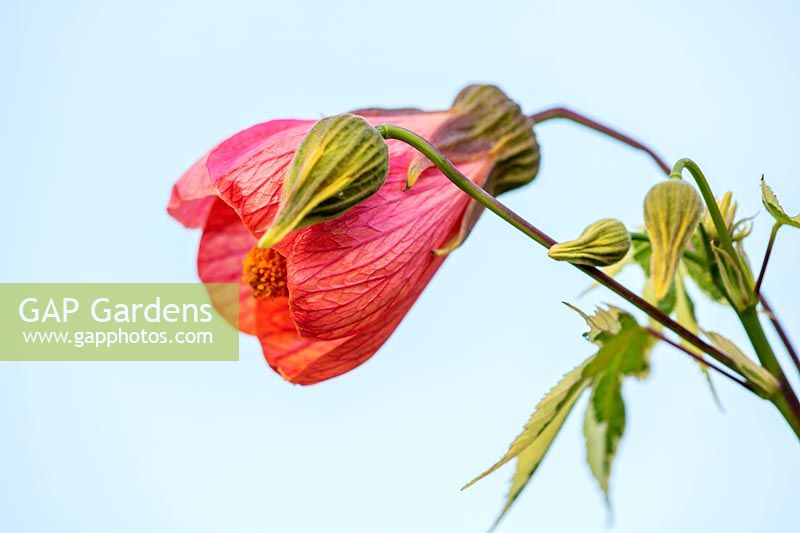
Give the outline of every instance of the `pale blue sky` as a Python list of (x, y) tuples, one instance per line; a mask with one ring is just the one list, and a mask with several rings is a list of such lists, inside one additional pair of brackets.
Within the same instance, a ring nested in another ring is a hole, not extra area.
[[(793, 2), (483, 2), (95, 2), (5, 1), (0, 6), (0, 157), (3, 161), (5, 249), (1, 281), (193, 281), (197, 234), (179, 227), (164, 211), (172, 181), (210, 145), (243, 127), (273, 117), (313, 117), (367, 106), (444, 108), (461, 87), (476, 80), (498, 83), (529, 112), (559, 103), (573, 106), (642, 137), (671, 160), (690, 155), (703, 166), (717, 191), (733, 190), (745, 215), (759, 212), (758, 179), (764, 171), (788, 208), (800, 209), (797, 161), (799, 13)], [(453, 254), (388, 344), (368, 364), (343, 377), (312, 388), (292, 387), (268, 370), (253, 339), (243, 338), (239, 363), (4, 363), (0, 368), (0, 531), (129, 532), (485, 531), (497, 514), (511, 473), (507, 467), (463, 494), (457, 488), (500, 456), (542, 394), (566, 371), (590, 353), (581, 321), (559, 302), (566, 299), (588, 308), (596, 301), (617, 301), (605, 291), (577, 300), (587, 281), (575, 270), (548, 260), (538, 248), (497, 220), (485, 215), (465, 246)], [(777, 414), (736, 387), (717, 381), (726, 413), (717, 410), (695, 365), (673, 350), (658, 348), (649, 381), (625, 385), (629, 423), (613, 476), (614, 532), (796, 531), (800, 448)], [(542, 170), (534, 185), (505, 197), (509, 204), (557, 238), (568, 238), (597, 217), (618, 216), (633, 227), (641, 223), (641, 199), (660, 172), (643, 156), (567, 124), (547, 123), (537, 129), (543, 152)], [(604, 502), (583, 461), (582, 403), (500, 531), (606, 531)], [(800, 343), (800, 314), (796, 285), (800, 232), (782, 233), (764, 288)], [(703, 303), (698, 309), (702, 323), (746, 344), (730, 310)], [(749, 251), (759, 261), (771, 222), (762, 211)]]

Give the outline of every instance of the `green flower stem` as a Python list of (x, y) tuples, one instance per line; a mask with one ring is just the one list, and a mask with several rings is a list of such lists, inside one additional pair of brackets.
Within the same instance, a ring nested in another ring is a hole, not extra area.
[[(755, 304), (737, 313), (741, 322), (762, 365), (778, 379), (783, 387), (770, 400), (779, 410), (800, 439), (800, 402), (787, 379), (767, 338), (758, 317)], [(698, 166), (692, 160), (685, 158), (678, 161), (673, 168), (672, 176), (680, 176), (683, 169), (688, 170), (695, 180), (701, 193), (718, 234), (721, 244), (731, 257), (740, 262), (740, 257), (734, 249), (732, 239), (718, 206), (714, 195), (707, 180)]]
[(680, 177), (684, 169), (688, 170), (695, 180), (714, 224), (721, 243), (725, 251), (738, 262), (739, 255), (734, 248), (732, 238), (720, 210), (715, 197), (707, 180), (697, 164), (689, 158), (682, 158), (673, 167), (670, 177)]
[[(684, 258), (697, 264), (703, 267), (708, 267), (708, 263), (705, 258), (695, 252), (687, 249), (683, 254)], [(650, 242), (649, 236), (644, 233), (634, 232), (630, 232), (631, 241)]]
[(780, 365), (764, 332), (756, 308), (752, 307), (737, 313), (743, 326), (762, 365), (777, 378), (782, 388), (769, 399), (780, 411), (800, 439), (800, 402), (791, 387)]
[(760, 272), (754, 290), (757, 297), (760, 293), (760, 288), (762, 284), (775, 240), (778, 232), (782, 224), (780, 222), (776, 222), (773, 226), (763, 260)]
[[(599, 132), (647, 154), (665, 174), (670, 174), (671, 169), (664, 159), (659, 156), (655, 151), (643, 143), (606, 125), (600, 123), (569, 109), (559, 107), (541, 111), (528, 116), (534, 124), (557, 118), (566, 119)], [(800, 371), (800, 357), (790, 340), (777, 316), (773, 311), (764, 295), (760, 293), (759, 298), (762, 305), (769, 315), (774, 328), (799, 371)]]
[[(381, 125), (376, 128), (386, 139), (395, 139), (410, 145), (424, 155), (435, 165), (458, 187), (483, 206), (544, 247), (549, 249), (556, 241), (515, 213), (465, 176), (434, 146), (415, 133), (400, 127), (391, 125)], [(634, 293), (603, 272), (593, 267), (578, 265), (572, 265), (602, 284), (661, 324), (700, 349), (727, 367), (735, 371), (736, 367), (731, 358), (715, 347), (707, 343), (676, 322), (656, 307)]]

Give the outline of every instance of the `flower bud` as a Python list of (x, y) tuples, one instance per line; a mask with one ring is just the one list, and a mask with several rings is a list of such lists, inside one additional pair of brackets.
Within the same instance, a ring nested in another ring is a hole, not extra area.
[[(732, 193), (729, 191), (724, 194), (722, 199), (717, 199), (717, 204), (726, 227), (730, 233), (733, 227), (734, 219), (737, 209), (737, 203), (732, 201)], [(711, 217), (710, 212), (706, 209), (703, 216), (702, 223), (704, 229), (710, 241), (719, 241), (719, 236), (715, 225)]]
[(548, 255), (553, 259), (588, 266), (607, 266), (621, 261), (626, 255), (631, 247), (631, 241), (629, 233), (624, 224), (618, 220), (611, 218), (607, 218), (598, 221), (586, 227), (577, 239), (555, 244), (548, 251)]
[(652, 186), (644, 201), (644, 218), (652, 249), (651, 260), (651, 272), (655, 297), (660, 300), (666, 296), (674, 278), (678, 263), (700, 220), (703, 213), (703, 205), (699, 195), (692, 186), (680, 179), (672, 178)]
[(732, 256), (722, 248), (712, 243), (714, 260), (724, 291), (734, 308), (740, 311), (744, 310), (756, 304), (757, 298), (755, 294), (753, 276), (746, 257), (742, 251), (740, 244), (735, 248), (736, 256)]
[[(519, 106), (495, 85), (475, 85), (466, 86), (456, 97), (450, 111), (452, 117), (438, 128), (429, 139), (447, 158), (457, 165), (463, 162), (485, 159), (493, 164), (491, 174), (484, 187), (492, 194), (496, 195), (519, 187), (532, 181), (538, 173), (540, 157), (539, 147), (534, 134), (532, 125)], [(432, 166), (429, 160), (420, 154), (413, 159), (408, 169), (407, 186), (411, 187), (423, 172)]]
[(280, 206), (272, 225), (261, 238), (258, 247), (268, 248), (281, 240), (290, 232), (340, 215), (377, 191), (384, 182), (388, 174), (389, 156), (387, 147), (381, 135), (362, 118), (351, 114), (343, 114), (325, 118), (316, 123), (307, 134), (298, 148), (284, 181)]

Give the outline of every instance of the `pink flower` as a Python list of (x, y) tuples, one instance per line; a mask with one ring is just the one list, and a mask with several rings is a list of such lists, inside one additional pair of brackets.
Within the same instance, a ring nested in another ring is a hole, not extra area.
[[(239, 325), (242, 332), (258, 335), (267, 363), (289, 382), (308, 385), (343, 374), (370, 358), (390, 336), (447, 256), (434, 251), (453, 248), (469, 231), (480, 213), (475, 204), (435, 168), (429, 168), (407, 144), (389, 140), (390, 169), (385, 184), (374, 194), (339, 217), (293, 232), (268, 251), (253, 247), (273, 221), (280, 201), (282, 183), (298, 146), (315, 122), (300, 120), (275, 120), (251, 127), (222, 142), (191, 167), (175, 184), (167, 211), (187, 227), (203, 227), (197, 261), (199, 276), (203, 282), (240, 282)], [(373, 110), (356, 112), (373, 125), (385, 123), (405, 127), (432, 141), (448, 138), (470, 116), (456, 105), (451, 110), (435, 112)], [(453, 158), (461, 172), (481, 187), (494, 180), (501, 158), (494, 143), (484, 144), (467, 152), (453, 150)], [(405, 190), (410, 167), (422, 171), (413, 188)], [(216, 299), (215, 306), (225, 315), (232, 303)], [(538, 150), (536, 146), (536, 165), (529, 169), (531, 180), (538, 165)], [(440, 147), (447, 153), (446, 141)]]

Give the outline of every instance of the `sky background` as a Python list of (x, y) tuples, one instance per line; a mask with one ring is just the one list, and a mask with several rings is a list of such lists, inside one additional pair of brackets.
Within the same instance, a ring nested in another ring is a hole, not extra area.
[[(797, 159), (800, 12), (794, 2), (489, 2), (130, 2), (3, 1), (0, 7), (0, 156), (4, 164), (0, 281), (194, 282), (198, 232), (184, 229), (164, 212), (172, 183), (195, 159), (219, 140), (253, 123), (277, 117), (315, 117), (368, 106), (446, 108), (460, 88), (473, 81), (497, 83), (529, 112), (564, 103), (649, 141), (670, 162), (687, 155), (699, 161), (718, 194), (732, 189), (744, 215), (758, 214), (749, 254), (759, 264), (771, 223), (760, 205), (758, 179), (764, 172), (790, 212), (800, 210)], [(458, 487), (500, 457), (545, 391), (593, 350), (580, 336), (586, 326), (561, 300), (584, 307), (618, 300), (603, 290), (578, 298), (588, 280), (575, 270), (548, 260), (541, 249), (498, 220), (485, 214), (465, 246), (451, 256), (389, 342), (370, 362), (340, 378), (307, 389), (285, 383), (265, 365), (255, 339), (242, 338), (238, 363), (2, 363), (0, 372), (0, 530), (11, 532), (311, 532), (485, 532), (502, 504), (512, 469), (505, 468), (463, 493)], [(695, 364), (669, 348), (656, 349), (648, 381), (625, 383), (628, 424), (612, 477), (613, 522), (585, 462), (581, 429), (584, 399), (568, 421), (540, 470), (498, 531), (781, 532), (796, 530), (800, 457), (797, 441), (771, 406), (717, 379), (725, 414), (716, 407)], [(536, 128), (544, 157), (537, 181), (503, 200), (557, 239), (571, 238), (590, 221), (614, 215), (634, 227), (642, 223), (641, 199), (661, 174), (643, 155), (567, 123), (549, 122)], [(797, 267), (800, 256), (800, 232), (784, 230), (764, 287), (795, 339), (800, 343)], [(699, 321), (748, 346), (731, 310), (701, 303)], [(633, 272), (621, 279), (637, 288), (642, 280)]]

